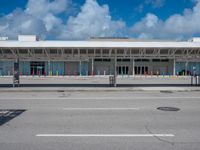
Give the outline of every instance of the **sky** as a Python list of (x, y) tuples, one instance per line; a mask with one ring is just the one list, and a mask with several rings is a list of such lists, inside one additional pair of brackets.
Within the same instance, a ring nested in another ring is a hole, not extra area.
[(189, 39), (193, 37), (200, 36), (200, 0), (125, 0), (0, 0), (0, 36), (5, 36), (10, 38), (8, 39), (16, 39), (18, 34), (34, 34), (38, 36), (43, 40), (86, 40), (92, 37), (124, 37), (142, 39), (162, 39), (185, 40)]

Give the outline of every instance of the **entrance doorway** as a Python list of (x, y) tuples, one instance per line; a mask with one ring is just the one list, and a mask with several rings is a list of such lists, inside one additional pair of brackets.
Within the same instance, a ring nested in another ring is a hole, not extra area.
[(135, 66), (134, 70), (135, 68), (135, 74), (138, 75), (147, 75), (149, 70), (150, 69), (146, 66)]
[(117, 66), (117, 74), (120, 75), (128, 75), (129, 73), (129, 67), (127, 66)]
[(32, 75), (45, 75), (45, 62), (30, 62), (30, 70)]

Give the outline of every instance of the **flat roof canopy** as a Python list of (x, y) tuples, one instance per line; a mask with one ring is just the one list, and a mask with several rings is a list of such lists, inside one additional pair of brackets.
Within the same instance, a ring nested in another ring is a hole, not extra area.
[(31, 42), (13, 41), (0, 41), (0, 48), (110, 48), (156, 48), (200, 48), (200, 42), (149, 42), (143, 41), (145, 42), (140, 41), (134, 42), (114, 41), (39, 41)]
[(48, 59), (57, 60), (76, 60), (80, 59), (101, 58), (150, 58), (173, 59), (191, 59), (200, 61), (200, 42), (189, 42), (159, 41), (122, 41), (119, 40), (115, 41), (0, 41), (0, 60), (15, 59), (19, 58), (26, 60), (44, 60)]

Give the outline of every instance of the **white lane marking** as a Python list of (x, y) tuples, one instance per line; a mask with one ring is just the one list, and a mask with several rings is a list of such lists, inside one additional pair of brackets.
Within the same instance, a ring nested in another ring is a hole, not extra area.
[(112, 100), (117, 100), (115, 99), (120, 100), (118, 99), (125, 100), (129, 100), (144, 99), (200, 99), (200, 97), (135, 97), (129, 96), (131, 97), (93, 97), (83, 98), (79, 97), (75, 98), (74, 97), (70, 98), (63, 98), (59, 97), (51, 98), (27, 98), (29, 97), (25, 98), (24, 97), (22, 98), (0, 98), (0, 100), (103, 100), (107, 99)]
[(172, 134), (37, 134), (36, 137), (173, 137), (176, 135)]
[(63, 108), (63, 110), (70, 110), (68, 111), (73, 110), (71, 111), (76, 110), (140, 110), (140, 108)]

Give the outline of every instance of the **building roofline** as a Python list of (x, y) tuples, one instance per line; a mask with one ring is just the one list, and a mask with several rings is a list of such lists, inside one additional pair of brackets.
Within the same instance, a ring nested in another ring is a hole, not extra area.
[(94, 40), (88, 41), (34, 41), (30, 42), (24, 41), (12, 41), (8, 40), (10, 41), (0, 41), (0, 48), (200, 48), (200, 42), (182, 41), (172, 41), (174, 42), (166, 41), (100, 41), (92, 41)]

